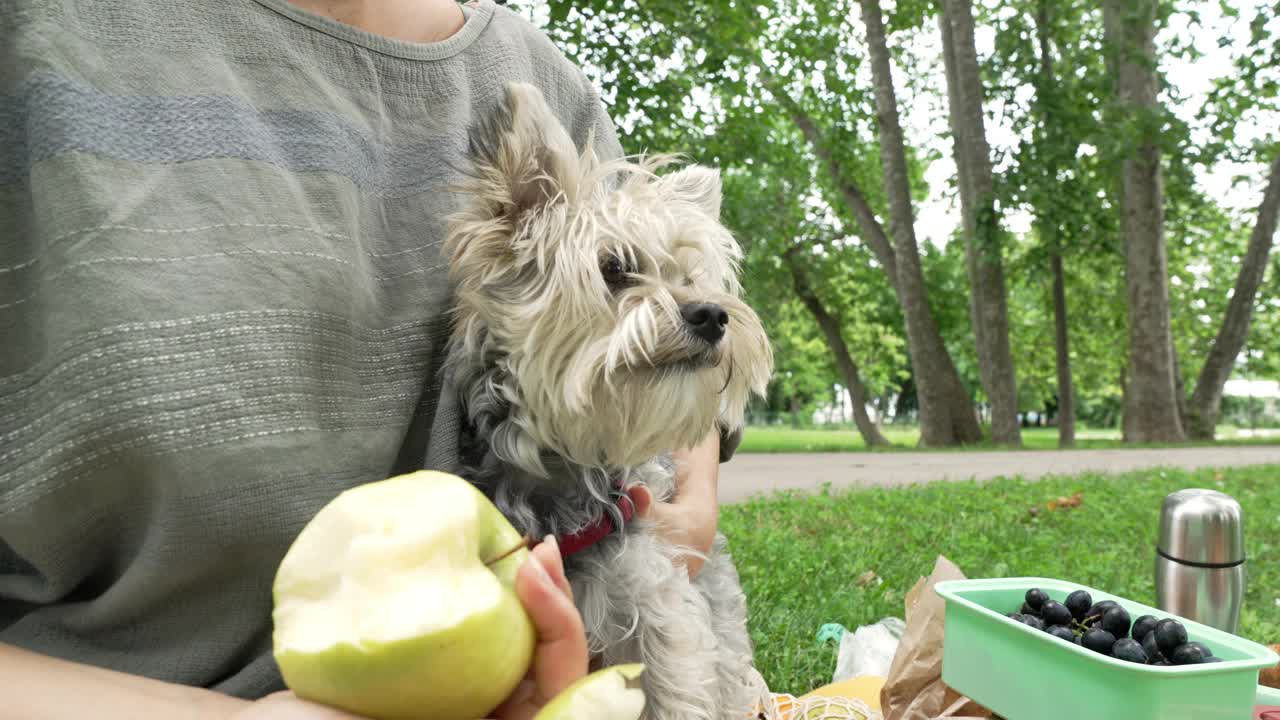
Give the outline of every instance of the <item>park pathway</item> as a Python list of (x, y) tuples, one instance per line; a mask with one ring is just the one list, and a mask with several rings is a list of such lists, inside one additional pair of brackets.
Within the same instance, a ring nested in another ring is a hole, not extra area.
[(834, 489), (900, 486), (938, 481), (980, 479), (1018, 475), (1034, 480), (1046, 475), (1066, 475), (1087, 472), (1121, 472), (1159, 467), (1194, 468), (1267, 464), (1280, 464), (1280, 445), (1131, 449), (1073, 450), (885, 452), (754, 454), (740, 453), (720, 470), (719, 499), (722, 504), (742, 501), (756, 494), (785, 489), (814, 490), (829, 482)]

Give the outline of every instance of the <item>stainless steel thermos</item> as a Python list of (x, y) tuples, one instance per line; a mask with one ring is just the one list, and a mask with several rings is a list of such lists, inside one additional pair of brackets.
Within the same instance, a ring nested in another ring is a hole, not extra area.
[(1160, 609), (1230, 633), (1237, 632), (1241, 605), (1246, 583), (1242, 509), (1238, 502), (1226, 494), (1206, 489), (1185, 489), (1166, 496), (1161, 510), (1155, 567), (1157, 605)]

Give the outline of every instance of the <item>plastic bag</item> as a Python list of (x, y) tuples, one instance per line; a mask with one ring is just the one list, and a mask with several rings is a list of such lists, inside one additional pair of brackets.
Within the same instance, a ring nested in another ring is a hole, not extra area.
[(851, 633), (846, 631), (841, 635), (837, 663), (832, 682), (838, 682), (861, 676), (887, 677), (893, 659), (906, 626), (901, 618), (887, 617), (872, 625), (861, 626)]

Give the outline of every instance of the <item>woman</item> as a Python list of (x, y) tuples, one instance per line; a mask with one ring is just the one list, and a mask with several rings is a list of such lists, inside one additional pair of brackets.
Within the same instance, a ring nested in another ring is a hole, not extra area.
[[(491, 108), (505, 82), (519, 79), (539, 86), (581, 147), (591, 140), (604, 156), (621, 152), (612, 126), (589, 82), (535, 28), (488, 0), (461, 7), (452, 0), (232, 0), (177, 4), (158, 0), (16, 0), (0, 7), (0, 359), (0, 674), (7, 682), (0, 718), (161, 717), (340, 718), (285, 693), (271, 654), (271, 579), (282, 555), (307, 520), (345, 488), (417, 469), (455, 467), (459, 421), (455, 398), (439, 383), (450, 293), (438, 247), (455, 200), (446, 189), (466, 164), (466, 128)], [(520, 574), (519, 591), (541, 636), (530, 679), (499, 712), (502, 718), (523, 718), (587, 670), (585, 644), (554, 544), (543, 544)], [(674, 540), (707, 551), (715, 529), (718, 437), (687, 453), (689, 470), (676, 504), (639, 506), (666, 525)]]

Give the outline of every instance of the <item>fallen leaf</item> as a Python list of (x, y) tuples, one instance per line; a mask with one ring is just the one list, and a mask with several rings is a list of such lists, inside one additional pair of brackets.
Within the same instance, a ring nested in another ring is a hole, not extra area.
[(1081, 506), (1083, 502), (1083, 495), (1082, 491), (1078, 491), (1070, 496), (1061, 496), (1055, 499), (1049, 500), (1046, 504), (1046, 508), (1050, 511), (1056, 511), (1060, 509), (1073, 508)]
[(880, 584), (882, 581), (880, 577), (872, 570), (868, 570), (860, 575), (857, 581), (858, 587), (865, 588), (873, 584)]

